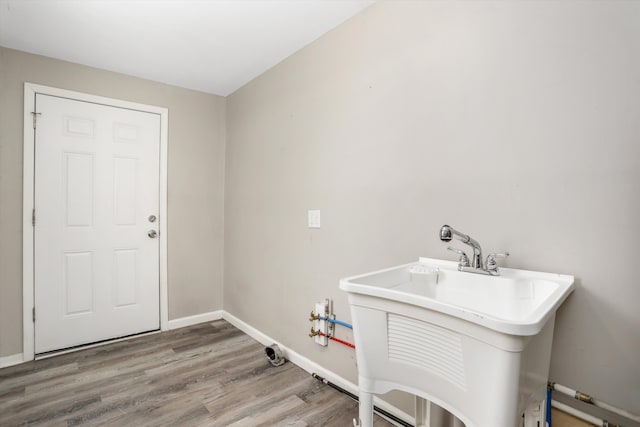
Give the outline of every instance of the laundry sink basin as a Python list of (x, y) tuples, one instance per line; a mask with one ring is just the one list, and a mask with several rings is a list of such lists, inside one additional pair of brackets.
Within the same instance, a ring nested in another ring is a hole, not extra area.
[(446, 409), (460, 419), (468, 427), (513, 427), (519, 425), (524, 413), (545, 399), (556, 310), (574, 289), (573, 276), (501, 268), (499, 277), (458, 271), (457, 262), (423, 258), (416, 262), (342, 279), (339, 287), (348, 293), (354, 331), (361, 401), (360, 418), (367, 427), (369, 406), (373, 394), (382, 394), (394, 389), (406, 391)]
[(504, 268), (500, 268), (500, 276), (488, 276), (458, 271), (456, 262), (424, 258), (420, 258), (418, 262), (342, 279), (339, 287), (347, 292), (373, 296), (414, 305), (462, 319), (504, 333), (527, 336), (537, 334), (574, 288), (573, 276)]

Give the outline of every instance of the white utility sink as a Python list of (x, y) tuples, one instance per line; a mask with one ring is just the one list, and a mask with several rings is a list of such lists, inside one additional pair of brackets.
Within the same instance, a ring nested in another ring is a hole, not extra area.
[[(501, 268), (499, 277), (458, 271), (457, 262), (421, 258), (416, 262), (343, 279), (339, 287), (348, 293), (354, 329), (359, 377), (361, 426), (369, 427), (372, 395), (398, 389), (415, 394), (420, 407), (422, 399), (431, 401), (455, 415), (468, 427), (516, 427), (522, 424), (522, 415), (527, 411), (543, 418), (544, 408), (536, 413), (537, 406), (545, 399), (555, 316), (556, 310), (574, 289), (573, 276)], [(535, 425), (530, 416), (524, 425)], [(426, 408), (418, 407), (416, 411), (424, 414)]]

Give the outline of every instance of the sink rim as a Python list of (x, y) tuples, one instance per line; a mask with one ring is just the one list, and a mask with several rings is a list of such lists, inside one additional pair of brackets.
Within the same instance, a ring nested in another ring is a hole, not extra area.
[(349, 293), (354, 293), (392, 300), (416, 306), (462, 319), (488, 328), (503, 333), (520, 336), (529, 336), (538, 334), (546, 323), (575, 288), (574, 276), (569, 275), (505, 268), (500, 268), (501, 276), (480, 276), (479, 280), (485, 279), (542, 280), (556, 283), (557, 287), (527, 316), (523, 320), (507, 319), (474, 309), (457, 305), (425, 296), (390, 288), (368, 284), (356, 283), (358, 279), (395, 271), (409, 269), (417, 265), (424, 265), (463, 274), (475, 278), (474, 273), (458, 272), (458, 262), (420, 257), (417, 262), (413, 262), (340, 279), (340, 289)]

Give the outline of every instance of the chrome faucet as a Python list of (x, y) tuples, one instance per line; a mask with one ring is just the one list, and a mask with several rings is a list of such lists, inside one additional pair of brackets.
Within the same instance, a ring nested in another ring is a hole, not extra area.
[(480, 244), (469, 236), (459, 232), (448, 225), (443, 225), (440, 230), (440, 239), (445, 242), (451, 241), (453, 237), (468, 245), (472, 246), (473, 250), (473, 256), (471, 266), (476, 269), (482, 267), (482, 250)]
[(448, 242), (455, 238), (468, 245), (473, 248), (473, 254), (471, 262), (464, 251), (451, 247), (447, 248), (460, 256), (459, 261), (458, 270), (461, 271), (492, 275), (500, 275), (497, 264), (496, 258), (509, 256), (509, 252), (501, 253), (493, 253), (488, 255), (486, 261), (483, 262), (482, 251), (480, 244), (475, 240), (469, 236), (458, 231), (448, 225), (443, 225), (440, 230), (440, 239), (445, 242)]

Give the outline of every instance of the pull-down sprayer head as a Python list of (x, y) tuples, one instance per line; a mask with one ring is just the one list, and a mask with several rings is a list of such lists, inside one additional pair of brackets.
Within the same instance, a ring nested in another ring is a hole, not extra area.
[(472, 264), (473, 268), (482, 268), (482, 251), (479, 243), (467, 235), (459, 232), (448, 225), (443, 225), (440, 230), (440, 239), (445, 242), (451, 241), (453, 237), (468, 245), (472, 247), (474, 252), (472, 259)]
[[(449, 242), (455, 237), (463, 243), (470, 244), (470, 241), (474, 241), (469, 236), (458, 231), (448, 225), (443, 225), (440, 230), (440, 238), (442, 241)], [(471, 246), (475, 246), (472, 243)]]
[(452, 231), (451, 227), (447, 225), (443, 225), (440, 230), (440, 239), (443, 241), (448, 242), (452, 240)]

